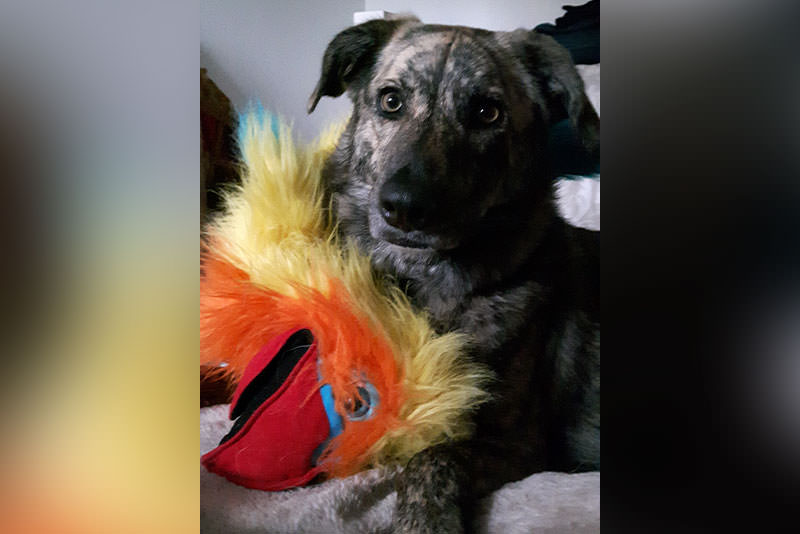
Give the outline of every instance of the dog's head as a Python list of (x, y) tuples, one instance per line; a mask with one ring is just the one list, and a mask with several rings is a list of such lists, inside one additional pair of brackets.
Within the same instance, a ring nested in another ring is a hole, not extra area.
[(583, 90), (583, 85), (566, 50), (549, 37), (531, 31), (495, 32), (471, 28), (422, 24), (415, 19), (371, 21), (342, 31), (331, 41), (324, 55), (321, 77), (309, 101), (308, 112), (313, 111), (322, 95), (336, 97), (347, 91), (354, 104), (350, 123), (335, 156), (344, 174), (334, 186), (340, 219), (364, 226), (374, 241), (401, 247), (442, 251), (458, 248), (471, 238), (491, 214), (521, 201), (534, 203), (548, 193), (550, 184), (540, 176), (548, 127), (568, 117), (591, 152), (599, 146), (599, 120)]

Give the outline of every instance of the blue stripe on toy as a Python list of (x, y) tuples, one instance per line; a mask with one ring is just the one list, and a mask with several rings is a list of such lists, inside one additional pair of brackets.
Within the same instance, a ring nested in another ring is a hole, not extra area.
[(260, 102), (251, 102), (246, 106), (246, 110), (238, 115), (236, 136), (240, 145), (243, 144), (247, 134), (247, 130), (249, 121), (254, 120), (256, 124), (259, 128), (263, 129), (268, 122), (275, 138), (279, 140), (280, 134), (280, 122), (277, 116), (266, 110)]
[(340, 434), (343, 430), (342, 419), (334, 408), (334, 402), (331, 385), (325, 384), (320, 389), (320, 393), (325, 411), (328, 419), (330, 431), (330, 437), (334, 437)]

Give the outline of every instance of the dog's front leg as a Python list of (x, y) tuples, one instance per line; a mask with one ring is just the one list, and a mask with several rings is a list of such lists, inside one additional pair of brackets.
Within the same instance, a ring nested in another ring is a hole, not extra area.
[(402, 533), (441, 533), (445, 534), (471, 532), (478, 501), (509, 482), (522, 479), (529, 474), (544, 469), (543, 456), (540, 440), (533, 438), (519, 442), (495, 439), (475, 439), (447, 443), (426, 449), (413, 457), (404, 470), (397, 475), (395, 482), (397, 493), (397, 505), (394, 531)]
[(406, 534), (455, 534), (465, 532), (465, 526), (469, 525), (471, 519), (463, 514), (471, 508), (464, 505), (472, 500), (472, 494), (468, 480), (465, 450), (461, 445), (445, 443), (425, 450), (414, 456), (396, 479), (397, 505), (395, 521), (395, 532)]

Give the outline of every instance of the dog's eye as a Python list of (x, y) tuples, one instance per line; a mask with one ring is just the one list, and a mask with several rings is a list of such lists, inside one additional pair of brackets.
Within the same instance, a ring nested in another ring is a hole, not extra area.
[(384, 112), (391, 113), (396, 113), (402, 108), (403, 104), (402, 100), (399, 94), (395, 91), (390, 91), (383, 94), (380, 101), (381, 108)]
[(501, 112), (498, 106), (492, 103), (486, 102), (478, 105), (476, 114), (479, 124), (486, 125), (492, 124), (498, 121), (501, 116)]

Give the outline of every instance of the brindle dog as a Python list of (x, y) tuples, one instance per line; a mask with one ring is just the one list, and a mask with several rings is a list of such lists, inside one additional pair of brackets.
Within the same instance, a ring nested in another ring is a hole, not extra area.
[(475, 413), (476, 431), (471, 441), (435, 446), (416, 455), (397, 479), (396, 531), (445, 533), (469, 530), (475, 500), (506, 483), (542, 470), (599, 470), (600, 431), (599, 400), (598, 234), (568, 226), (557, 214), (553, 192), (553, 172), (548, 159), (548, 129), (567, 117), (584, 142), (586, 152), (596, 157), (599, 151), (599, 121), (566, 50), (549, 37), (529, 31), (494, 32), (473, 28), (423, 24), (414, 19), (372, 21), (343, 30), (331, 41), (324, 55), (321, 78), (308, 103), (309, 114), (322, 96), (336, 97), (347, 91), (354, 104), (351, 118), (324, 171), (341, 231), (372, 256), (376, 269), (393, 277), (417, 305), (427, 310), (439, 331), (464, 330), (474, 338), (474, 357), (488, 364), (498, 378), (492, 385), (493, 400)]

